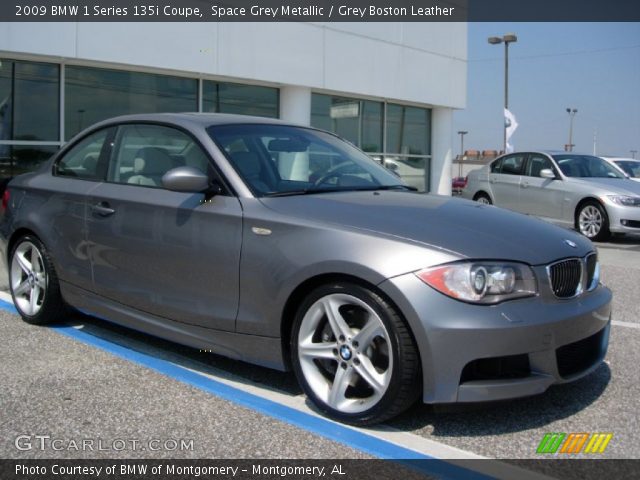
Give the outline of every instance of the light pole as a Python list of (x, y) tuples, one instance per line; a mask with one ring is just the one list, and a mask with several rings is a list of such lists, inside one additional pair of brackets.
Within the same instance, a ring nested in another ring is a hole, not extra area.
[[(488, 38), (488, 42), (493, 45), (504, 43), (505, 47), (504, 89), (504, 106), (505, 110), (508, 110), (508, 51), (509, 43), (513, 43), (517, 42), (517, 36), (513, 33), (509, 33), (499, 37), (494, 36)], [(507, 142), (507, 126), (505, 120), (504, 124), (503, 141), (503, 151), (506, 152)]]
[(635, 156), (637, 152), (637, 150), (630, 150), (631, 155), (632, 153), (632, 157), (633, 159), (637, 158)]
[(461, 145), (460, 149), (459, 170), (459, 177), (462, 177), (462, 165), (464, 150), (464, 136), (469, 132), (467, 131), (459, 131), (457, 132), (460, 136), (460, 145)]
[(577, 112), (577, 109), (573, 108), (566, 108), (566, 111), (569, 115), (570, 122), (569, 129), (569, 141), (565, 149), (567, 151), (571, 152), (573, 149), (572, 137), (573, 133), (573, 120)]

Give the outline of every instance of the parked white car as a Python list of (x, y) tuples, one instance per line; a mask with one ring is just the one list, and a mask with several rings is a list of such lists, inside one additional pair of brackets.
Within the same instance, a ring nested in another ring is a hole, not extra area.
[(635, 181), (640, 182), (640, 160), (636, 159), (613, 157), (602, 157), (610, 163), (617, 167), (621, 170), (631, 179)]
[(599, 157), (568, 152), (550, 152), (535, 151), (510, 153), (499, 157), (488, 165), (469, 173), (467, 184), (461, 196), (486, 204), (493, 204), (519, 212), (537, 216), (546, 220), (576, 229), (590, 239), (600, 241), (607, 239), (611, 232), (622, 233), (631, 232), (640, 233), (640, 184), (631, 180), (618, 168)]

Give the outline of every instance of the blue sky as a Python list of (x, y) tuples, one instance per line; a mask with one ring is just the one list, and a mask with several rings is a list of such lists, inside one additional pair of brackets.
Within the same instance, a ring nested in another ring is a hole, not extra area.
[[(640, 23), (468, 23), (468, 71), (467, 108), (454, 113), (454, 132), (466, 129), (465, 149), (502, 149), (502, 115), (504, 99), (504, 45), (489, 45), (487, 38), (513, 32), (518, 36), (518, 42), (509, 46), (509, 106), (520, 124), (511, 141), (515, 149), (561, 149), (568, 142), (569, 120), (566, 107), (576, 108), (573, 139), (575, 151), (593, 153), (594, 128), (597, 132), (597, 153), (631, 157), (630, 150), (640, 150)], [(456, 135), (454, 154), (459, 154), (459, 136)]]

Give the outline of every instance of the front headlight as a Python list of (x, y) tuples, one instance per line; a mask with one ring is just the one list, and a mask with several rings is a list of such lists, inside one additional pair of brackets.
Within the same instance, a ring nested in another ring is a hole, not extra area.
[(607, 198), (614, 203), (623, 206), (629, 206), (640, 207), (640, 197), (636, 196), (616, 195), (607, 195)]
[(495, 304), (507, 300), (518, 298), (533, 296), (537, 294), (537, 285), (533, 270), (527, 265), (511, 262), (481, 261), (446, 264), (421, 270), (415, 273), (425, 283), (440, 292), (455, 299), (471, 303), (486, 304)]

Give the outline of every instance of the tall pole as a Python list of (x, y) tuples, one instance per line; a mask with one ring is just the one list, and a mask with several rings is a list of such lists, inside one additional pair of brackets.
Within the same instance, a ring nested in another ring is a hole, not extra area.
[(635, 156), (637, 152), (637, 150), (630, 150), (631, 155), (632, 153), (632, 157), (633, 159), (637, 158)]
[(573, 134), (573, 120), (577, 112), (577, 109), (567, 107), (566, 110), (569, 116), (570, 121), (569, 130), (569, 141), (566, 148), (566, 151), (572, 152), (573, 150), (572, 136)]
[[(509, 42), (504, 40), (505, 50), (505, 66), (504, 70), (505, 75), (504, 82), (504, 109), (508, 111), (508, 68), (509, 64), (508, 59), (508, 52)], [(503, 152), (507, 154), (507, 125), (505, 120), (503, 120), (504, 125), (503, 130)], [(504, 118), (504, 111), (503, 116)]]
[[(494, 45), (504, 43), (505, 47), (504, 70), (504, 109), (508, 111), (508, 74), (509, 60), (508, 62), (509, 43), (517, 42), (517, 36), (513, 33), (509, 33), (499, 37), (489, 37), (488, 42)], [(507, 148), (507, 129), (506, 118), (503, 118), (503, 151), (506, 152)]]

